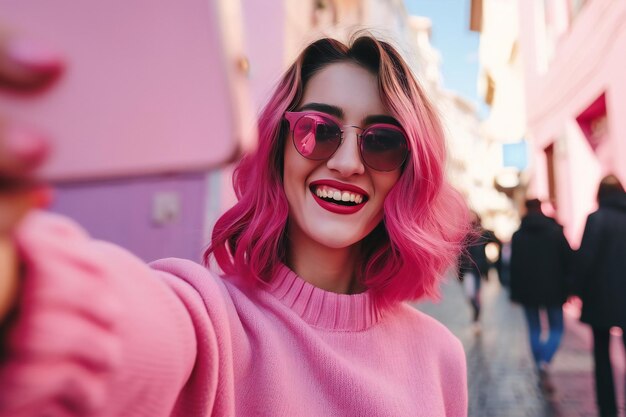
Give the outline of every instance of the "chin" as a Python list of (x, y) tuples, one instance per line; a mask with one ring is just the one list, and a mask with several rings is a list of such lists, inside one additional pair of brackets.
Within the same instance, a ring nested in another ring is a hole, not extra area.
[(338, 239), (334, 237), (330, 237), (327, 239), (321, 238), (316, 240), (321, 244), (326, 247), (334, 249), (342, 249), (350, 247), (359, 242), (361, 240), (349, 239)]
[(338, 232), (336, 228), (331, 229), (333, 230), (323, 230), (317, 229), (310, 234), (311, 238), (323, 246), (334, 249), (341, 249), (350, 247), (358, 243), (366, 237), (369, 232), (362, 231), (358, 233), (350, 232), (343, 232), (345, 233)]

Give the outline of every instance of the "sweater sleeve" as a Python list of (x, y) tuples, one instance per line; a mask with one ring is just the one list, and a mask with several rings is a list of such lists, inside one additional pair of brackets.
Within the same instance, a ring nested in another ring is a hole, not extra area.
[(441, 358), (442, 368), (442, 375), (445, 379), (444, 400), (446, 412), (446, 417), (467, 417), (468, 413), (468, 402), (467, 369), (465, 352), (461, 343), (456, 337), (451, 337), (451, 339), (442, 350), (443, 357)]
[(90, 239), (80, 228), (65, 218), (50, 214), (34, 213), (28, 216), (16, 234), (16, 240), (24, 262), (25, 271), (16, 318), (5, 342), (5, 356), (0, 364), (0, 417), (55, 416), (146, 416), (155, 417), (171, 415), (194, 369), (197, 353), (197, 333), (210, 334), (210, 324), (201, 298), (188, 283), (162, 271), (156, 271), (119, 247)]

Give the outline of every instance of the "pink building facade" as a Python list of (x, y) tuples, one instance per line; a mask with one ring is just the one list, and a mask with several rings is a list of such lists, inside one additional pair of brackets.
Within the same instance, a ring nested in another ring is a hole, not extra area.
[(579, 245), (586, 217), (596, 206), (595, 197), (599, 181), (605, 174), (614, 173), (626, 184), (626, 2), (611, 0), (519, 0), (519, 50), (523, 61), (527, 132), (532, 154), (528, 192), (546, 201), (551, 201), (557, 218), (564, 226), (568, 237), (574, 248)]

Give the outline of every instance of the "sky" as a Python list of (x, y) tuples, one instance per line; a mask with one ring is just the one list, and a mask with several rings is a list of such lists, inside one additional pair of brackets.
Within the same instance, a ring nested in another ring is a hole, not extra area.
[(431, 41), (434, 47), (440, 51), (442, 58), (442, 69), (444, 88), (455, 91), (475, 104), (483, 118), (486, 113), (486, 108), (478, 94), (476, 88), (479, 64), (478, 57), (479, 33), (469, 31), (470, 0), (405, 0), (407, 11), (411, 14), (425, 16), (432, 20), (432, 36)]

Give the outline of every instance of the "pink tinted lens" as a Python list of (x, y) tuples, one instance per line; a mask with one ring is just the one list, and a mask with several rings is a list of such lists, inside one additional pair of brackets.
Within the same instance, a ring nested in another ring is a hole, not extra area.
[(319, 115), (312, 114), (303, 116), (297, 120), (293, 129), (293, 142), (298, 152), (303, 156), (309, 159), (318, 160), (328, 159), (337, 149), (341, 142), (341, 132), (340, 127), (330, 119)]
[(366, 130), (363, 134), (361, 140), (361, 153), (364, 163), (375, 170), (382, 171), (392, 171), (400, 167), (404, 162), (408, 154), (408, 144), (404, 133), (398, 129), (387, 127), (373, 127)]

